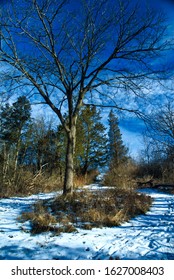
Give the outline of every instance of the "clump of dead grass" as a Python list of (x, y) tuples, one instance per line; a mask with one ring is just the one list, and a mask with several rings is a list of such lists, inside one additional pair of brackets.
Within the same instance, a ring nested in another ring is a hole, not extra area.
[(77, 190), (72, 194), (58, 196), (55, 200), (36, 204), (31, 212), (22, 214), (21, 218), (24, 220), (30, 220), (32, 229), (31, 233), (39, 233), (43, 231), (51, 231), (58, 235), (61, 232), (71, 232), (77, 230), (78, 228), (91, 229), (94, 227), (104, 227), (102, 226), (110, 227), (117, 226), (140, 214), (144, 214), (148, 211), (150, 206), (151, 206), (152, 200), (149, 196), (128, 190), (111, 188), (112, 189), (103, 189), (95, 191), (87, 190)]
[(29, 212), (25, 212), (21, 214), (21, 215), (18, 219), (23, 222), (29, 220), (31, 224), (31, 232), (35, 234), (47, 231), (52, 231), (54, 227), (53, 225), (57, 222), (55, 217), (48, 212), (46, 207), (44, 207), (43, 203), (39, 202), (35, 204), (33, 210)]
[(48, 209), (48, 207), (43, 203), (45, 202), (40, 201), (35, 204), (34, 205), (30, 212), (26, 212), (22, 213), (18, 220), (22, 222), (29, 221), (30, 221), (31, 227), (31, 233), (34, 234), (38, 234), (44, 232), (49, 232), (47, 231), (54, 232), (55, 234), (59, 234), (62, 232), (72, 232), (76, 231), (75, 227), (71, 224), (70, 225), (69, 217), (64, 215), (61, 220), (57, 219), (56, 215), (51, 214)]

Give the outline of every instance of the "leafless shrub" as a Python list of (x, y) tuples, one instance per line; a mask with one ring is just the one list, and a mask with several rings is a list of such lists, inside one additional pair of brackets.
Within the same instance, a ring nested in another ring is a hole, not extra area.
[(104, 181), (103, 184), (106, 185), (111, 186), (115, 186), (120, 188), (131, 189), (135, 188), (136, 184), (135, 176), (136, 172), (136, 168), (137, 168), (135, 164), (131, 162), (127, 162), (129, 163), (124, 163), (117, 166), (111, 166), (110, 169), (104, 177)]
[(28, 195), (35, 194), (41, 192), (45, 192), (45, 193), (53, 191), (57, 191), (58, 189), (62, 188), (62, 184), (60, 179), (59, 177), (54, 175), (54, 174), (51, 176), (47, 176), (47, 174), (43, 174), (39, 173), (34, 174), (30, 171), (26, 170), (20, 167), (16, 173), (15, 178), (13, 178), (13, 176), (9, 174), (7, 175), (5, 180), (1, 183), (0, 190), (0, 197), (7, 197), (23, 195)]

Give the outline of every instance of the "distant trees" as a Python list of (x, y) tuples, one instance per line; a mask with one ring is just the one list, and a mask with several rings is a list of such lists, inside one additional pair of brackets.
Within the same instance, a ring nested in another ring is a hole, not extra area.
[[(151, 9), (143, 7), (143, 14), (140, 6), (130, 1), (121, 0), (115, 1), (109, 0), (95, 1), (76, 1), (75, 6), (72, 1), (58, 0), (28, 0), (16, 1), (12, 0), (2, 4), (1, 28), (0, 59), (4, 65), (8, 65), (12, 83), (15, 89), (20, 85), (27, 86), (31, 94), (35, 94), (51, 108), (59, 118), (67, 139), (65, 166), (64, 193), (73, 192), (74, 164), (77, 123), (80, 112), (84, 102), (95, 105), (114, 106), (119, 109), (128, 110), (132, 112), (137, 112), (134, 107), (124, 105), (118, 106), (117, 97), (122, 92), (126, 97), (130, 95), (137, 100), (142, 87), (144, 86), (146, 77), (153, 78), (162, 70), (155, 66), (154, 60), (159, 57), (161, 51), (166, 49), (167, 43), (163, 38), (166, 29), (162, 15), (155, 12)], [(15, 70), (12, 75), (10, 67)], [(63, 116), (66, 110), (66, 118)]]
[[(39, 179), (43, 179), (41, 175), (45, 174), (45, 181), (56, 172), (57, 174), (57, 185), (62, 182), (64, 168), (62, 165), (62, 153), (59, 134), (53, 126), (51, 120), (50, 123), (43, 118), (37, 119), (31, 118), (31, 108), (29, 100), (23, 96), (18, 98), (16, 102), (11, 105), (8, 103), (1, 107), (0, 114), (0, 179), (1, 183), (0, 188), (0, 193), (10, 193), (14, 194), (20, 192), (27, 192), (27, 188), (30, 188), (35, 177)], [(44, 188), (44, 182), (42, 182), (43, 186), (42, 191)]]
[(30, 135), (31, 142), (28, 151), (28, 155), (31, 153), (33, 159), (31, 163), (35, 168), (35, 170), (40, 170), (44, 164), (45, 166), (46, 164), (46, 169), (50, 171), (51, 173), (51, 169), (54, 170), (54, 167), (59, 163), (57, 159), (58, 155), (58, 137), (57, 132), (54, 128), (53, 130), (53, 125), (52, 121), (47, 121), (44, 117), (40, 117), (40, 118), (33, 119), (31, 129), (31, 137)]
[[(48, 122), (44, 117), (37, 119), (31, 118), (31, 106), (29, 101), (26, 97), (22, 96), (15, 102), (10, 105), (8, 103), (1, 107), (0, 116), (0, 149), (1, 167), (0, 174), (2, 185), (11, 187), (15, 186), (18, 191), (18, 184), (21, 192), (26, 185), (22, 183), (26, 176), (30, 176), (27, 183), (29, 187), (33, 186), (33, 182), (38, 175), (44, 174), (45, 181), (47, 177), (57, 174), (57, 183), (62, 183), (62, 179), (65, 172), (66, 145), (67, 139), (64, 130), (60, 124), (56, 129), (52, 122)], [(123, 177), (128, 175), (125, 170), (130, 164), (130, 160), (128, 156), (128, 150), (123, 142), (118, 119), (113, 110), (110, 111), (108, 118), (108, 133), (101, 116), (101, 111), (94, 106), (85, 106), (80, 112), (77, 123), (76, 138), (76, 146), (74, 158), (76, 176), (87, 179), (90, 172), (98, 169), (104, 166), (109, 166), (110, 171), (109, 176), (112, 180), (112, 184), (120, 184), (125, 181)]]
[(174, 101), (171, 99), (167, 99), (167, 101), (162, 107), (155, 111), (151, 114), (149, 123), (145, 132), (144, 141), (144, 149), (141, 156), (141, 164), (140, 173), (143, 174), (150, 175), (155, 178), (164, 182), (169, 182), (174, 183)]
[(153, 137), (154, 141), (155, 139), (162, 144), (167, 147), (174, 147), (174, 100), (170, 99), (168, 100), (167, 101), (165, 105), (165, 102), (161, 108), (157, 108), (157, 110), (151, 114), (151, 121), (149, 124), (149, 131)]
[(26, 97), (22, 96), (17, 99), (18, 100), (11, 105), (8, 104), (8, 103), (4, 106), (1, 107), (1, 112), (0, 110), (1, 116), (1, 117), (0, 138), (10, 145), (15, 144), (17, 144), (26, 131), (26, 129), (28, 126), (30, 120), (31, 112), (31, 108), (30, 103)]

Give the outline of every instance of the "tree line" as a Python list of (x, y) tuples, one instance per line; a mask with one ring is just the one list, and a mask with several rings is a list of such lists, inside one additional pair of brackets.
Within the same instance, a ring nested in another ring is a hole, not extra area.
[[(77, 124), (76, 137), (76, 146), (74, 158), (74, 172), (77, 186), (82, 185), (94, 179), (98, 171), (107, 167), (105, 179), (105, 184), (128, 188), (133, 186), (139, 178), (146, 181), (148, 177), (160, 183), (174, 183), (174, 135), (173, 137), (174, 126), (173, 101), (169, 100), (163, 108), (159, 109), (151, 115), (144, 135), (144, 147), (141, 153), (139, 160), (135, 161), (130, 157), (128, 148), (124, 145), (120, 131), (118, 118), (113, 110), (109, 111), (107, 124), (104, 125), (101, 115), (102, 111), (93, 106), (84, 106), (81, 110)], [(66, 144), (67, 138), (61, 124), (56, 127), (53, 122), (42, 118), (32, 118), (30, 101), (25, 96), (21, 96), (16, 101), (11, 104), (7, 103), (0, 107), (0, 176), (1, 186), (0, 193), (5, 194), (9, 192), (13, 193), (25, 193), (32, 187), (37, 189), (37, 184), (43, 184), (43, 191), (46, 181), (52, 190), (52, 184), (55, 189), (62, 188), (65, 174), (66, 150)], [(46, 180), (56, 177), (55, 184)], [(28, 175), (28, 181), (24, 180)]]
[[(18, 188), (19, 176), (25, 176), (25, 171), (30, 172), (34, 176), (40, 172), (44, 172), (47, 177), (51, 177), (55, 172), (60, 184), (63, 184), (63, 180), (65, 172), (66, 150), (66, 143), (67, 139), (61, 124), (55, 128), (52, 122), (44, 119), (43, 117), (39, 119), (32, 118), (30, 101), (25, 96), (21, 96), (12, 104), (7, 103), (0, 108), (0, 159), (1, 170), (0, 172), (1, 188), (11, 186), (11, 188)], [(109, 133), (103, 122), (101, 115), (101, 111), (92, 106), (85, 106), (80, 112), (77, 124), (76, 137), (76, 146), (74, 158), (74, 171), (77, 177), (82, 177), (87, 178), (89, 174), (96, 171), (105, 166), (114, 164), (119, 165), (124, 161), (128, 159), (128, 149), (124, 146), (120, 132), (118, 118), (111, 109), (108, 117)]]

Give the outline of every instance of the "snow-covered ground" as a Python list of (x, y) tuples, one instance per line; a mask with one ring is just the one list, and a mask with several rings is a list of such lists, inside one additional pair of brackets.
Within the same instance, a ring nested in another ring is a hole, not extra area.
[(21, 212), (28, 209), (30, 205), (38, 199), (46, 199), (55, 196), (55, 193), (34, 195), (29, 197), (23, 197), (4, 199), (0, 199), (0, 260), (41, 260), (45, 259), (52, 260), (81, 260), (100, 259), (102, 260), (119, 258), (123, 260), (127, 259), (132, 260), (164, 260), (162, 259), (174, 260), (174, 196), (153, 190), (147, 189), (142, 191), (147, 193), (155, 199), (149, 212), (145, 215), (141, 215), (118, 227), (87, 230), (80, 230), (75, 233), (63, 233), (58, 236), (54, 236), (50, 233), (44, 233), (37, 235), (31, 235), (28, 230), (29, 228), (29, 223), (20, 223), (17, 219)]

